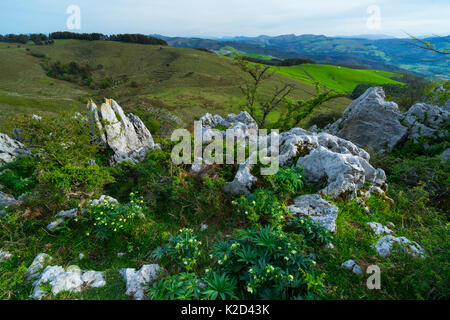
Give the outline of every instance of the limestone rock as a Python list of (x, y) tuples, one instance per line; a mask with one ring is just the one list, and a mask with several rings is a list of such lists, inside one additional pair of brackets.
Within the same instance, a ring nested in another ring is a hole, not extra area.
[(126, 115), (121, 107), (113, 99), (105, 99), (105, 103), (101, 107), (99, 111), (97, 107), (92, 101), (88, 104), (88, 109), (91, 132), (96, 133), (99, 141), (111, 148), (115, 152), (110, 162), (115, 163), (125, 161), (129, 161), (136, 162), (142, 160), (145, 156), (148, 150), (156, 148), (151, 134), (139, 117), (131, 113)]
[(12, 205), (17, 205), (21, 203), (21, 201), (15, 199), (15, 198), (0, 191), (0, 208)]
[(358, 275), (362, 275), (363, 273), (361, 267), (353, 260), (348, 260), (341, 264), (341, 269), (346, 269)]
[(394, 146), (406, 136), (408, 128), (404, 126), (400, 122), (403, 116), (396, 103), (385, 101), (385, 93), (381, 87), (373, 87), (368, 89), (365, 93), (351, 103), (345, 111), (342, 119), (340, 119), (337, 125), (338, 129), (336, 133), (339, 137), (349, 140), (361, 147), (370, 147), (377, 151), (386, 151), (390, 152)]
[(384, 234), (392, 234), (392, 230), (385, 226), (379, 223), (375, 222), (369, 222), (367, 223), (372, 230), (375, 234), (375, 235), (380, 236)]
[(338, 208), (332, 203), (323, 199), (320, 195), (316, 194), (309, 194), (300, 196), (294, 199), (294, 205), (289, 206), (288, 210), (298, 215), (302, 215), (311, 217), (311, 219), (317, 222), (331, 232), (336, 232), (336, 226), (335, 221), (337, 217), (338, 213)]
[(25, 276), (26, 278), (32, 280), (40, 276), (38, 275), (48, 262), (49, 263), (52, 259), (52, 257), (45, 253), (39, 253), (28, 268), (26, 273)]
[(449, 112), (443, 108), (434, 105), (423, 103), (415, 103), (408, 111), (405, 115), (403, 122), (406, 123), (409, 128), (408, 133), (408, 139), (415, 140), (419, 137), (424, 136), (431, 136), (442, 137), (449, 134), (441, 128), (449, 121)]
[(42, 299), (47, 293), (40, 287), (43, 284), (49, 283), (53, 295), (57, 295), (59, 293), (64, 291), (73, 292), (80, 292), (84, 289), (102, 287), (106, 285), (103, 272), (95, 271), (87, 271), (83, 272), (78, 266), (69, 266), (66, 270), (60, 266), (47, 266), (38, 279), (33, 283), (34, 289), (32, 295), (32, 299)]
[(425, 254), (423, 248), (419, 244), (404, 237), (395, 237), (391, 235), (386, 235), (378, 240), (378, 242), (373, 246), (381, 257), (387, 257), (392, 255), (395, 251), (399, 249), (405, 251), (412, 256), (420, 258), (424, 258)]
[(143, 265), (140, 270), (136, 271), (136, 269), (132, 268), (121, 269), (120, 273), (126, 281), (126, 294), (133, 297), (136, 300), (143, 300), (145, 297), (144, 290), (149, 289), (149, 283), (156, 280), (158, 276), (160, 269), (159, 265), (155, 264), (149, 265)]
[(11, 138), (7, 134), (0, 133), (0, 166), (1, 166), (14, 160), (18, 156), (23, 156), (21, 155), (29, 156), (30, 154), (29, 150), (26, 149), (24, 145), (20, 142)]

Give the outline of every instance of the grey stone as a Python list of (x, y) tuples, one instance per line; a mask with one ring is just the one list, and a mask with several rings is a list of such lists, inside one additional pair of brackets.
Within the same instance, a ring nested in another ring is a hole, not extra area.
[(341, 264), (341, 269), (346, 269), (358, 275), (362, 275), (363, 273), (361, 267), (353, 260), (348, 260)]
[(136, 271), (137, 270), (133, 268), (129, 268), (121, 269), (120, 273), (126, 281), (126, 294), (133, 297), (136, 300), (143, 300), (145, 297), (144, 290), (149, 289), (149, 283), (157, 279), (160, 271), (159, 265), (155, 264), (149, 265), (143, 265), (140, 270)]
[(29, 150), (26, 149), (24, 145), (20, 142), (11, 138), (7, 134), (0, 133), (0, 166), (1, 166), (14, 160), (18, 156), (29, 156), (30, 154)]
[(392, 230), (385, 226), (379, 223), (375, 222), (369, 222), (367, 223), (372, 230), (375, 234), (375, 235), (380, 236), (384, 234), (392, 234)]
[(48, 262), (49, 263), (52, 259), (52, 257), (45, 253), (39, 253), (35, 258), (30, 266), (29, 266), (25, 275), (26, 278), (32, 280), (40, 276), (38, 275)]
[(387, 257), (392, 255), (395, 251), (399, 249), (405, 251), (412, 256), (420, 258), (424, 258), (425, 254), (423, 248), (419, 244), (404, 237), (395, 237), (391, 235), (386, 235), (378, 240), (374, 247), (378, 253), (382, 257)]
[(443, 161), (448, 161), (450, 158), (450, 148), (447, 148), (440, 156)]
[(338, 213), (338, 208), (332, 203), (323, 199), (320, 195), (316, 194), (309, 194), (300, 196), (294, 199), (294, 205), (289, 206), (288, 210), (298, 215), (307, 216), (313, 220), (317, 222), (324, 227), (330, 232), (335, 233), (336, 231), (336, 226), (335, 221), (337, 217)]
[(0, 262), (4, 262), (8, 260), (12, 257), (12, 253), (11, 255), (10, 253), (6, 251), (0, 250)]

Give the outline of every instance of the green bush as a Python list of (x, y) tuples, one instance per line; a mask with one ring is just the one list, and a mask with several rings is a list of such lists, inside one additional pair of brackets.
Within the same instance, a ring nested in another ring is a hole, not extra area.
[(0, 184), (7, 188), (7, 191), (15, 196), (18, 196), (33, 189), (37, 182), (35, 176), (33, 175), (36, 167), (36, 159), (32, 157), (22, 156), (16, 158), (13, 162), (8, 163), (0, 168)]
[(237, 207), (237, 211), (244, 215), (253, 223), (259, 225), (270, 224), (277, 228), (281, 228), (284, 221), (284, 216), (288, 214), (284, 204), (281, 204), (273, 192), (265, 189), (257, 189), (255, 192), (246, 196), (242, 196), (232, 203)]
[(287, 230), (302, 235), (305, 242), (309, 245), (320, 245), (327, 244), (331, 242), (332, 238), (327, 229), (309, 217), (296, 217), (287, 225)]
[(300, 296), (309, 296), (320, 297), (324, 292), (324, 287), (321, 276), (317, 277), (312, 272), (312, 268), (315, 264), (313, 256), (308, 254), (303, 254), (299, 239), (295, 239), (292, 235), (275, 229), (269, 225), (259, 230), (252, 229), (236, 231), (237, 237), (233, 240), (218, 242), (214, 247), (211, 257), (216, 261), (213, 270), (220, 274), (225, 274), (236, 281), (239, 292), (239, 298), (284, 299), (288, 299)]
[(137, 197), (134, 193), (130, 193), (130, 202), (126, 204), (121, 204), (113, 202), (104, 202), (98, 205), (90, 204), (85, 212), (79, 220), (83, 223), (87, 224), (88, 228), (86, 234), (88, 236), (92, 235), (102, 240), (107, 240), (111, 238), (115, 235), (131, 234), (134, 230), (134, 227), (140, 218), (144, 217), (144, 213), (146, 209), (143, 205), (142, 197)]
[(197, 237), (192, 229), (185, 228), (180, 230), (178, 235), (175, 237), (170, 237), (167, 244), (163, 247), (159, 247), (154, 251), (153, 256), (157, 259), (165, 258), (170, 263), (177, 264), (179, 269), (182, 270), (192, 271), (198, 261), (200, 255), (200, 251), (199, 247), (201, 244), (201, 242), (197, 240)]
[(296, 195), (303, 188), (304, 184), (304, 177), (302, 168), (294, 165), (295, 166), (280, 168), (276, 175), (269, 176), (268, 175), (266, 179), (270, 181), (274, 190), (279, 196), (279, 198), (287, 198)]

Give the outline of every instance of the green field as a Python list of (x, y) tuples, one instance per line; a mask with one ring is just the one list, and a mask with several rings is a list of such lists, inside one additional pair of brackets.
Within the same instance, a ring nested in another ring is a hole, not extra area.
[[(138, 104), (145, 110), (156, 113), (157, 118), (162, 119), (162, 126), (168, 130), (175, 125), (180, 126), (191, 127), (194, 121), (207, 112), (225, 115), (231, 112), (239, 112), (243, 103), (243, 97), (239, 88), (245, 75), (229, 58), (193, 49), (101, 41), (58, 40), (52, 46), (21, 45), (0, 43), (0, 120), (6, 116), (18, 113), (48, 114), (70, 109), (84, 110), (86, 100), (92, 96), (100, 103), (103, 97), (115, 98), (127, 111), (133, 110)], [(46, 60), (52, 63), (59, 61), (65, 64), (75, 61), (81, 65), (87, 64), (94, 67), (101, 65), (101, 69), (93, 71), (92, 78), (97, 85), (107, 80), (113, 85), (105, 89), (94, 88), (48, 77), (40, 64)], [(303, 99), (314, 95), (314, 87), (310, 84), (277, 73), (261, 87), (261, 92), (263, 96), (271, 93), (275, 86), (290, 83), (296, 87), (290, 96), (295, 99)], [(340, 98), (321, 107), (325, 110), (330, 109), (344, 110), (351, 101), (346, 98)]]
[(402, 83), (392, 79), (399, 76), (398, 74), (391, 72), (378, 70), (360, 69), (354, 69), (332, 65), (308, 64), (290, 67), (273, 67), (276, 72), (280, 74), (291, 78), (297, 80), (308, 83), (314, 83), (314, 79), (325, 85), (328, 88), (340, 92), (352, 92), (357, 85), (361, 83), (369, 83), (381, 85), (384, 84), (402, 84)]

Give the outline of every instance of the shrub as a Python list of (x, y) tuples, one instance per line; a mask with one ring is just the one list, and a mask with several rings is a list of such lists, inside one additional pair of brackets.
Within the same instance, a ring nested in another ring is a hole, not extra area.
[(263, 225), (268, 223), (277, 228), (281, 228), (282, 224), (284, 220), (284, 216), (287, 212), (284, 204), (280, 203), (273, 192), (265, 189), (257, 189), (255, 192), (246, 196), (241, 196), (237, 201), (233, 201), (237, 208), (237, 211), (243, 214), (253, 223), (259, 225)]
[(295, 217), (288, 225), (287, 230), (302, 235), (305, 242), (309, 245), (321, 245), (330, 243), (332, 239), (327, 229), (309, 217)]
[(327, 125), (333, 123), (337, 120), (342, 116), (342, 113), (337, 112), (333, 111), (334, 112), (323, 113), (319, 113), (312, 116), (308, 123), (308, 127), (311, 127), (315, 125), (319, 128), (323, 128)]
[(0, 263), (0, 271), (1, 275), (0, 282), (0, 300), (8, 300), (17, 295), (18, 292), (22, 286), (25, 281), (25, 275), (27, 271), (27, 267), (23, 263), (18, 266), (20, 267), (10, 270), (4, 263)]
[(35, 186), (37, 182), (35, 176), (32, 176), (35, 170), (36, 166), (36, 159), (32, 157), (22, 156), (16, 158), (16, 160), (5, 165), (0, 168), (0, 184), (7, 188), (9, 192), (15, 196), (18, 196), (30, 190)]
[(159, 247), (154, 251), (153, 256), (157, 259), (166, 258), (169, 263), (177, 264), (180, 270), (184, 269), (191, 272), (197, 263), (200, 252), (199, 246), (201, 245), (201, 242), (197, 240), (197, 238), (192, 229), (185, 228), (180, 230), (178, 235), (175, 237), (170, 237), (167, 244), (163, 247)]
[(298, 241), (289, 234), (269, 226), (267, 226), (259, 230), (252, 229), (244, 230), (238, 230), (236, 238), (232, 240), (219, 242), (215, 245), (211, 257), (215, 259), (214, 271), (226, 275), (235, 280), (240, 291), (240, 298), (287, 299), (298, 296), (311, 295), (317, 297), (324, 293), (324, 287), (320, 277), (317, 277), (310, 272), (315, 262), (312, 255), (302, 254), (302, 249)]
[(295, 195), (302, 189), (304, 185), (303, 176), (303, 170), (301, 167), (293, 165), (295, 166), (280, 168), (276, 175), (267, 176), (267, 180), (269, 180), (272, 184), (274, 191), (278, 194), (280, 198), (284, 198)]
[(81, 222), (86, 223), (88, 226), (87, 236), (92, 234), (102, 240), (107, 240), (111, 238), (115, 235), (131, 234), (138, 219), (144, 216), (144, 212), (146, 209), (143, 205), (142, 197), (137, 197), (134, 193), (130, 193), (130, 202), (126, 204), (121, 204), (114, 202), (104, 202), (98, 205), (90, 204), (87, 209), (85, 214), (81, 218)]

